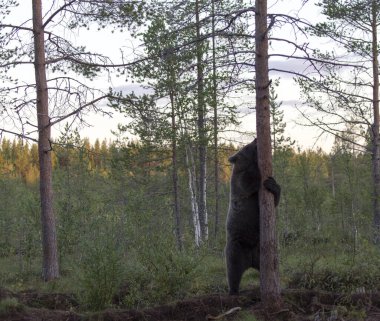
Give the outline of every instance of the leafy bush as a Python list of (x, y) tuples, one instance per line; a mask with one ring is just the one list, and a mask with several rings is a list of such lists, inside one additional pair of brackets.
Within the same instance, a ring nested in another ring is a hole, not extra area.
[(178, 251), (168, 243), (164, 241), (156, 243), (152, 241), (153, 246), (145, 246), (141, 245), (140, 250), (136, 255), (135, 259), (128, 260), (128, 265), (126, 275), (126, 281), (128, 290), (123, 300), (124, 305), (129, 308), (134, 308), (167, 302), (176, 299), (182, 298), (189, 293), (199, 261), (196, 255), (191, 252), (187, 253)]
[(81, 295), (83, 302), (88, 309), (93, 310), (101, 310), (111, 304), (112, 299), (121, 283), (123, 272), (123, 267), (122, 265), (123, 259), (121, 250), (117, 247), (117, 242), (109, 235), (100, 235), (91, 242), (87, 242), (83, 252), (84, 254), (79, 263), (80, 270), (79, 279), (81, 290), (82, 288)]
[(192, 256), (173, 250), (168, 252), (162, 251), (157, 252), (152, 249), (150, 251), (151, 254), (149, 259), (143, 261), (146, 264), (147, 272), (153, 276), (156, 288), (156, 292), (159, 297), (181, 297), (186, 293), (190, 286), (194, 270), (197, 264), (196, 260)]

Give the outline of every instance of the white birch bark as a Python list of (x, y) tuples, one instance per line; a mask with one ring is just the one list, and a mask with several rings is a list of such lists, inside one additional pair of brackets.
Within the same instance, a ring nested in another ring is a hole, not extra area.
[(189, 188), (191, 205), (193, 222), (194, 228), (195, 243), (198, 248), (202, 242), (201, 231), (199, 216), (199, 212), (196, 191), (195, 166), (191, 146), (188, 144), (186, 147), (186, 162), (188, 170), (189, 182)]

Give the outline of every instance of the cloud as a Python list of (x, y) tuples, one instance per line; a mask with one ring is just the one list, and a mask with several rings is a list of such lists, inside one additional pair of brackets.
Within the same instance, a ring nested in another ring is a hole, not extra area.
[(144, 84), (130, 83), (125, 83), (125, 85), (119, 85), (115, 87), (114, 88), (115, 91), (120, 91), (124, 94), (130, 94), (133, 92), (138, 96), (145, 94), (152, 94), (154, 93), (153, 89), (149, 88), (145, 88)]
[(296, 59), (292, 59), (290, 58), (286, 60), (269, 60), (269, 69), (272, 69), (269, 74), (272, 76), (278, 75), (282, 78), (291, 78), (295, 77), (294, 73), (305, 74), (309, 74), (313, 72), (312, 66), (306, 60)]
[(294, 99), (290, 99), (288, 100), (283, 100), (281, 101), (283, 106), (292, 107), (297, 106), (295, 105), (300, 105), (302, 102), (300, 100)]

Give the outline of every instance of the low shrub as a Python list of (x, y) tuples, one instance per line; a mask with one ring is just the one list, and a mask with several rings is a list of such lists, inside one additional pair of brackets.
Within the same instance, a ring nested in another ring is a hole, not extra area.
[(322, 290), (334, 292), (347, 293), (351, 293), (378, 290), (380, 287), (380, 271), (378, 268), (378, 262), (376, 258), (372, 260), (356, 260), (352, 262), (351, 258), (343, 257), (338, 260), (328, 259), (321, 259), (313, 265), (301, 264), (297, 266), (287, 266), (283, 272), (287, 278), (288, 286), (292, 288), (301, 288)]
[(126, 276), (127, 292), (123, 300), (123, 304), (129, 308), (135, 308), (169, 302), (169, 301), (183, 298), (189, 293), (191, 286), (199, 260), (194, 253), (187, 253), (178, 251), (167, 244), (157, 244), (153, 247), (141, 247), (142, 251), (137, 254), (135, 260), (128, 260)]
[(121, 283), (123, 276), (123, 256), (121, 251), (118, 247), (117, 242), (111, 237), (100, 237), (85, 246), (79, 266), (79, 272), (80, 297), (85, 307), (91, 310), (96, 311), (103, 309), (110, 305), (115, 294)]
[(23, 311), (25, 307), (16, 299), (18, 298), (13, 298), (7, 297), (9, 298), (5, 298), (0, 301), (0, 315), (4, 315), (17, 312), (21, 312)]

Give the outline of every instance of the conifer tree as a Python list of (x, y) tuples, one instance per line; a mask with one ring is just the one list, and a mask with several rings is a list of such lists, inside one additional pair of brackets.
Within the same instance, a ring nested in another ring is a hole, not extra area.
[[(255, 13), (255, 23), (256, 27), (255, 32), (256, 62), (255, 66), (256, 82), (256, 117), (257, 143), (258, 163), (262, 181), (263, 181), (272, 175), (272, 154), (270, 124), (269, 95), (269, 89), (270, 85), (268, 63), (268, 36), (267, 13), (267, 1), (261, 0), (256, 0)], [(279, 275), (279, 261), (277, 248), (276, 225), (275, 208), (273, 195), (263, 187), (262, 182), (259, 193), (260, 223), (260, 281), (261, 299), (264, 307), (275, 311), (279, 311), (282, 304)]]
[[(57, 239), (53, 206), (52, 173), (52, 158), (53, 142), (51, 136), (51, 127), (68, 118), (81, 120), (82, 112), (87, 109), (97, 110), (97, 103), (110, 95), (103, 90), (87, 86), (79, 78), (93, 78), (101, 68), (116, 68), (106, 56), (92, 53), (80, 46), (77, 47), (58, 33), (61, 27), (77, 27), (102, 19), (118, 25), (120, 16), (124, 16), (123, 22), (138, 20), (140, 5), (123, 1), (105, 7), (103, 2), (73, 1), (54, 1), (53, 4), (39, 0), (32, 0), (31, 20), (13, 25), (12, 15), (14, 7), (18, 5), (18, 1), (2, 0), (0, 12), (2, 19), (0, 25), (0, 69), (5, 85), (0, 91), (2, 107), (6, 112), (1, 114), (3, 121), (1, 131), (38, 142), (42, 235), (43, 261), (42, 275), (44, 280), (49, 281), (59, 276), (57, 245)], [(25, 77), (30, 71), (30, 67), (34, 69), (35, 81), (28, 79), (15, 79), (12, 67), (21, 70), (20, 77)], [(7, 124), (17, 124), (13, 127), (6, 126)], [(48, 104), (54, 101), (54, 107)], [(25, 1), (19, 4), (25, 5)]]
[[(367, 147), (361, 134), (369, 129), (371, 141), (371, 150), (367, 150), (372, 156), (373, 200), (373, 239), (376, 244), (380, 242), (380, 139), (379, 129), (380, 125), (379, 106), (379, 91), (378, 32), (380, 8), (378, 1), (374, 0), (350, 0), (340, 1), (324, 0), (317, 4), (322, 9), (322, 13), (329, 19), (325, 22), (319, 23), (309, 28), (310, 32), (315, 36), (331, 38), (339, 49), (339, 54), (334, 51), (324, 52), (317, 49), (314, 53), (317, 58), (321, 59), (320, 66), (321, 71), (318, 78), (306, 79), (299, 79), (299, 83), (307, 100), (309, 105), (319, 112), (317, 117), (309, 116), (306, 111), (304, 115), (310, 123), (340, 138), (349, 137), (344, 135), (346, 123), (350, 123), (361, 127), (360, 131), (351, 132), (356, 136), (355, 141), (357, 148), (363, 150)], [(346, 59), (347, 54), (350, 58), (350, 63)], [(324, 58), (326, 63), (321, 63)]]
[(272, 148), (274, 153), (281, 149), (288, 148), (294, 145), (296, 142), (289, 137), (285, 137), (285, 132), (286, 124), (284, 121), (284, 112), (285, 111), (281, 110), (282, 102), (278, 102), (278, 95), (275, 89), (279, 84), (279, 79), (271, 82), (270, 90), (269, 95), (270, 93), (270, 106), (271, 122)]

